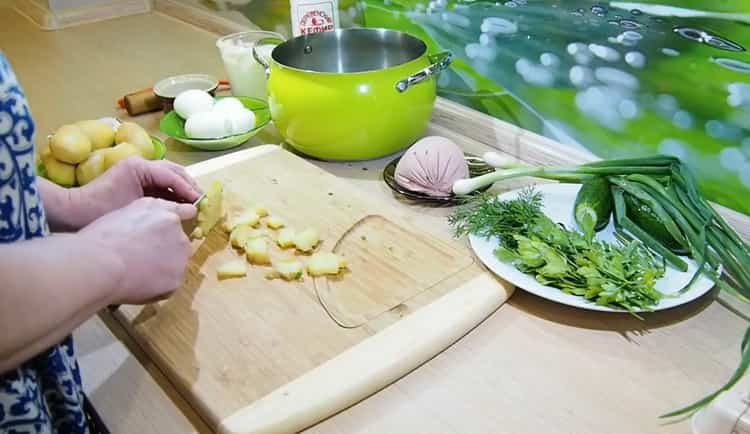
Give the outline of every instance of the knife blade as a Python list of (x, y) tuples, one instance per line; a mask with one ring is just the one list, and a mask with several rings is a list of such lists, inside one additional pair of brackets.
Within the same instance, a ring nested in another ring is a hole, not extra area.
[[(193, 233), (197, 225), (197, 214), (195, 218), (183, 221), (182, 222), (183, 231), (189, 236)], [(197, 208), (202, 200), (206, 197), (207, 193), (203, 192), (192, 204)]]

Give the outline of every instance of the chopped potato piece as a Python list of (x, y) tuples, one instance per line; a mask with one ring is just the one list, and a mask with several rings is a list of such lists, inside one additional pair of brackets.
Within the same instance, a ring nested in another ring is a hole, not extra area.
[(308, 228), (296, 234), (294, 238), (294, 244), (297, 249), (303, 252), (309, 252), (313, 250), (315, 246), (319, 243), (320, 237), (318, 231), (312, 228)]
[(222, 203), (223, 183), (217, 180), (212, 183), (207, 192), (206, 196), (202, 199), (198, 205), (198, 212), (197, 219), (199, 231), (195, 232), (194, 236), (200, 238), (207, 235), (221, 218), (223, 214)]
[(331, 252), (319, 252), (312, 255), (307, 262), (307, 272), (312, 276), (320, 276), (328, 274), (333, 275), (339, 274), (340, 270), (346, 267), (347, 263), (345, 258)]
[(294, 229), (290, 228), (283, 228), (278, 232), (277, 243), (281, 248), (287, 248), (292, 247), (296, 244), (294, 242), (295, 233)]
[(260, 220), (260, 216), (254, 211), (245, 211), (239, 215), (230, 219), (226, 224), (226, 227), (230, 232), (236, 228), (237, 226), (244, 225), (255, 227), (259, 224)]
[(281, 218), (277, 216), (269, 216), (266, 221), (266, 226), (272, 229), (279, 229), (285, 226), (286, 225), (285, 221)]
[(269, 215), (269, 212), (265, 206), (261, 205), (256, 205), (253, 209), (256, 214), (260, 217), (265, 217)]
[(303, 274), (303, 265), (301, 262), (294, 260), (287, 260), (274, 263), (274, 269), (265, 275), (267, 278), (271, 279), (279, 277), (285, 280), (299, 280)]
[(260, 238), (265, 236), (265, 233), (263, 231), (256, 229), (249, 225), (241, 224), (242, 225), (235, 226), (230, 235), (230, 241), (232, 246), (239, 248), (243, 248), (249, 240), (256, 238)]
[(265, 238), (252, 238), (245, 244), (244, 248), (248, 261), (254, 264), (269, 264), (270, 261), (267, 243)]
[(241, 260), (232, 260), (222, 264), (217, 270), (217, 275), (219, 279), (229, 278), (236, 277), (242, 277), (246, 275), (247, 271), (247, 267), (245, 261)]

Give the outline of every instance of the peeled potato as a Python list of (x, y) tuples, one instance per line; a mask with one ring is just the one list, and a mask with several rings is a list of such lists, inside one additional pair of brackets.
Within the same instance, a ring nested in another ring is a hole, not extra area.
[(248, 240), (244, 247), (245, 253), (248, 261), (254, 264), (266, 264), (270, 263), (268, 248), (265, 238), (255, 238)]
[(277, 216), (269, 216), (266, 221), (265, 223), (268, 228), (273, 229), (279, 229), (285, 226), (285, 221), (281, 218)]
[(95, 150), (110, 147), (115, 143), (115, 134), (111, 126), (104, 122), (99, 120), (86, 120), (78, 122), (75, 124), (87, 137), (91, 143), (92, 149)]
[(226, 224), (226, 228), (231, 232), (238, 226), (242, 225), (256, 227), (260, 220), (260, 216), (257, 215), (255, 211), (245, 211), (239, 215), (228, 220)]
[(317, 245), (320, 240), (319, 234), (317, 230), (310, 228), (296, 234), (295, 234), (293, 242), (297, 249), (303, 252), (310, 252)]
[(306, 266), (308, 273), (312, 276), (334, 275), (339, 274), (340, 270), (346, 267), (347, 263), (345, 258), (331, 252), (319, 252), (312, 255), (309, 259)]
[(299, 280), (303, 274), (303, 265), (300, 261), (290, 260), (288, 261), (281, 261), (273, 264), (274, 269), (266, 274), (266, 278), (272, 279), (279, 277), (285, 280)]
[(133, 145), (127, 142), (123, 142), (111, 148), (106, 148), (99, 151), (103, 154), (105, 171), (121, 160), (131, 156), (139, 156), (140, 154), (137, 148)]
[(215, 180), (210, 186), (205, 197), (201, 201), (198, 205), (198, 213), (197, 217), (198, 227), (198, 234), (205, 237), (215, 225), (216, 225), (223, 215), (223, 182)]
[(266, 236), (261, 230), (255, 229), (250, 225), (237, 225), (232, 231), (230, 235), (230, 242), (232, 246), (239, 248), (243, 248), (249, 240), (256, 238), (260, 238)]
[(294, 247), (295, 230), (291, 228), (282, 228), (279, 232), (277, 238), (277, 243), (281, 248), (285, 248)]
[(92, 150), (92, 146), (90, 141), (80, 128), (74, 125), (62, 125), (54, 134), (49, 143), (50, 149), (55, 159), (61, 162), (71, 164), (77, 164), (87, 159)]
[(77, 181), (79, 185), (85, 185), (100, 175), (105, 172), (105, 163), (104, 152), (96, 151), (91, 153), (88, 159), (76, 166), (75, 172)]
[(64, 187), (73, 187), (76, 183), (76, 166), (62, 162), (61, 162), (53, 157), (48, 157), (43, 160), (46, 172), (46, 177), (53, 182)]
[(263, 217), (268, 216), (269, 213), (266, 207), (262, 205), (257, 205), (253, 208), (255, 212), (259, 217)]
[(217, 269), (217, 278), (222, 279), (236, 277), (242, 277), (246, 275), (247, 271), (247, 266), (244, 260), (232, 260), (220, 265)]
[(119, 126), (115, 135), (115, 142), (119, 144), (122, 143), (129, 143), (135, 146), (138, 150), (141, 156), (151, 160), (155, 158), (155, 151), (154, 146), (148, 133), (138, 124), (131, 122), (124, 122)]

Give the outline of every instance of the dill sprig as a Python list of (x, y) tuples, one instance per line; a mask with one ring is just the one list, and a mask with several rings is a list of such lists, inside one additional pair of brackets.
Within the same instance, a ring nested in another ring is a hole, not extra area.
[(520, 191), (517, 198), (509, 200), (501, 200), (495, 195), (484, 193), (457, 208), (449, 218), (449, 223), (454, 229), (456, 237), (471, 234), (488, 238), (495, 236), (499, 238), (503, 245), (514, 248), (518, 245), (513, 234), (526, 233), (529, 225), (533, 223), (542, 213), (542, 194), (531, 187), (527, 187)]

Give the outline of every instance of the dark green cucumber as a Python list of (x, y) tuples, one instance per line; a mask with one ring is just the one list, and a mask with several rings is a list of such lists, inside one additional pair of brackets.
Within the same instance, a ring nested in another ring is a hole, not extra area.
[(595, 177), (584, 182), (581, 187), (576, 197), (574, 208), (574, 217), (576, 222), (583, 231), (588, 240), (592, 240), (595, 232), (599, 231), (605, 228), (610, 220), (614, 204), (610, 184), (606, 177)]
[(624, 197), (627, 209), (626, 214), (630, 220), (653, 237), (672, 252), (678, 255), (686, 255), (691, 252), (682, 247), (669, 232), (648, 204), (630, 194), (625, 193)]

